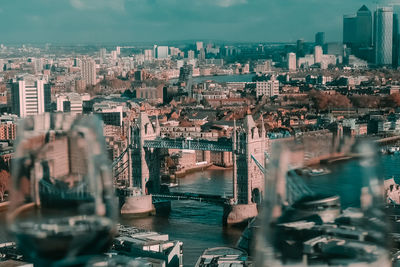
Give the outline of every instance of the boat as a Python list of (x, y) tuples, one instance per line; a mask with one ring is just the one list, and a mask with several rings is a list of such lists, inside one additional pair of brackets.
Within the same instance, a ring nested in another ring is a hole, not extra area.
[(243, 250), (238, 248), (226, 247), (217, 247), (211, 248), (205, 250), (196, 263), (195, 267), (207, 267), (230, 266), (241, 266), (245, 267), (249, 266), (253, 266), (248, 256), (247, 252)]
[(170, 188), (178, 187), (180, 185), (178, 183), (174, 183), (170, 182), (172, 183), (162, 183), (162, 185), (167, 186)]

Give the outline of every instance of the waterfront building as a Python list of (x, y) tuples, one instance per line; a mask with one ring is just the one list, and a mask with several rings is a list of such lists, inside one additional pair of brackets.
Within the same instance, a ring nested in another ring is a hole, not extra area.
[(393, 9), (390, 7), (379, 7), (375, 12), (375, 20), (374, 24), (375, 32), (375, 63), (378, 65), (390, 65), (392, 64), (393, 26)]
[(43, 80), (34, 76), (29, 75), (25, 75), (20, 77), (16, 80), (12, 82), (11, 87), (11, 102), (12, 112), (17, 115), (21, 117), (25, 117), (31, 115), (41, 114), (47, 111), (50, 111), (51, 97), (51, 89), (49, 85)]

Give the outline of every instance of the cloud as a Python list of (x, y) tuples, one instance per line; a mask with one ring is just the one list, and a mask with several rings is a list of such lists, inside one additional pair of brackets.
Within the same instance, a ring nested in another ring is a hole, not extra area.
[(125, 0), (70, 0), (70, 4), (76, 9), (81, 10), (89, 10), (108, 9), (112, 9), (112, 10), (121, 12), (125, 11)]

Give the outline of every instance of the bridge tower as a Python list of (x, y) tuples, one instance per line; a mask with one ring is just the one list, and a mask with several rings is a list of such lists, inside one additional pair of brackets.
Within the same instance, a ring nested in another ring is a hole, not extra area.
[[(155, 148), (144, 148), (144, 140), (153, 140), (160, 135), (160, 128), (158, 118), (154, 127), (142, 107), (139, 116), (134, 126), (130, 128), (131, 147), (130, 152), (131, 165), (130, 168), (131, 178), (130, 186), (133, 193), (125, 197), (125, 201), (121, 209), (121, 215), (130, 216), (136, 216), (152, 214), (155, 212), (154, 204), (153, 206), (151, 193), (158, 193), (160, 189), (160, 156), (159, 149)], [(138, 195), (137, 189), (141, 189)]]
[(147, 114), (141, 109), (137, 122), (133, 130), (132, 139), (133, 143), (132, 156), (132, 185), (135, 187), (141, 188), (142, 194), (148, 193), (158, 193), (160, 188), (160, 152), (158, 148), (144, 148), (144, 140), (153, 140), (160, 136), (160, 126), (157, 118), (155, 127), (153, 126)]
[(257, 165), (255, 161), (264, 162), (264, 152), (266, 144), (266, 133), (263, 123), (260, 131), (257, 127), (249, 110), (245, 117), (241, 128), (236, 134), (236, 129), (234, 129), (233, 140), (233, 148), (234, 172), (233, 176), (234, 188), (234, 204), (226, 207), (224, 211), (224, 223), (231, 224), (235, 224), (245, 222), (250, 218), (258, 216), (257, 205), (261, 203), (263, 197), (264, 187), (264, 175)]

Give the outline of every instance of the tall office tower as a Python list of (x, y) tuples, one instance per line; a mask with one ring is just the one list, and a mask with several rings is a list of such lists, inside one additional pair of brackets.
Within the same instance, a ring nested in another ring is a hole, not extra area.
[(287, 56), (287, 66), (289, 71), (295, 71), (296, 69), (296, 63), (297, 65), (296, 58), (296, 54), (294, 53), (288, 53)]
[(345, 15), (343, 18), (343, 44), (345, 44), (349, 47), (352, 47), (356, 40), (357, 28), (357, 17), (353, 15)]
[(145, 49), (147, 50), (144, 50), (144, 60), (147, 61), (152, 61), (153, 59), (153, 50), (149, 49)]
[(202, 49), (200, 49), (198, 56), (198, 60), (200, 61), (204, 61), (206, 57), (205, 55), (205, 51), (203, 47)]
[(314, 63), (321, 63), (322, 61), (323, 50), (321, 46), (315, 46), (314, 49)]
[(42, 113), (50, 111), (51, 99), (51, 90), (50, 86), (43, 81), (34, 76), (25, 75), (27, 76), (20, 77), (12, 83), (11, 88), (11, 100), (12, 112), (17, 115), (21, 117), (25, 117), (31, 115), (42, 114)]
[(202, 49), (203, 49), (203, 42), (199, 41), (200, 42), (196, 42), (196, 50), (198, 51)]
[(318, 46), (323, 46), (325, 42), (325, 33), (323, 32), (318, 32), (317, 34), (316, 32), (315, 39), (315, 44)]
[(375, 20), (374, 24), (375, 32), (375, 63), (378, 65), (392, 65), (393, 33), (393, 9), (390, 7), (379, 7), (375, 12)]
[(372, 45), (372, 14), (370, 10), (364, 5), (357, 11), (356, 26), (356, 33), (355, 38), (356, 36), (355, 45), (358, 47), (371, 47)]
[(303, 57), (305, 56), (304, 45), (304, 40), (302, 39), (298, 40), (297, 41), (296, 53), (297, 57)]
[(119, 45), (118, 47), (117, 45), (116, 50), (117, 55), (120, 55), (121, 51), (119, 50), (121, 49)]
[(97, 83), (96, 74), (96, 64), (94, 60), (90, 58), (86, 58), (82, 60), (81, 69), (81, 73), (82, 81), (83, 79), (86, 83), (86, 85), (94, 85)]
[(189, 50), (188, 53), (187, 59), (188, 58), (190, 60), (194, 59), (195, 55), (195, 52), (193, 50)]
[(99, 52), (99, 55), (100, 59), (105, 59), (106, 55), (106, 48), (101, 48)]
[(164, 59), (168, 58), (169, 50), (168, 46), (157, 46), (156, 49), (156, 58), (159, 59)]
[(115, 51), (111, 51), (111, 57), (113, 60), (117, 60), (117, 51), (113, 50)]
[(399, 36), (399, 21), (398, 14), (393, 14), (393, 40), (392, 59), (392, 64), (394, 68), (397, 68), (399, 65), (399, 48), (400, 43)]
[(34, 67), (35, 73), (41, 73), (43, 70), (43, 59), (41, 58), (36, 58), (34, 61)]

